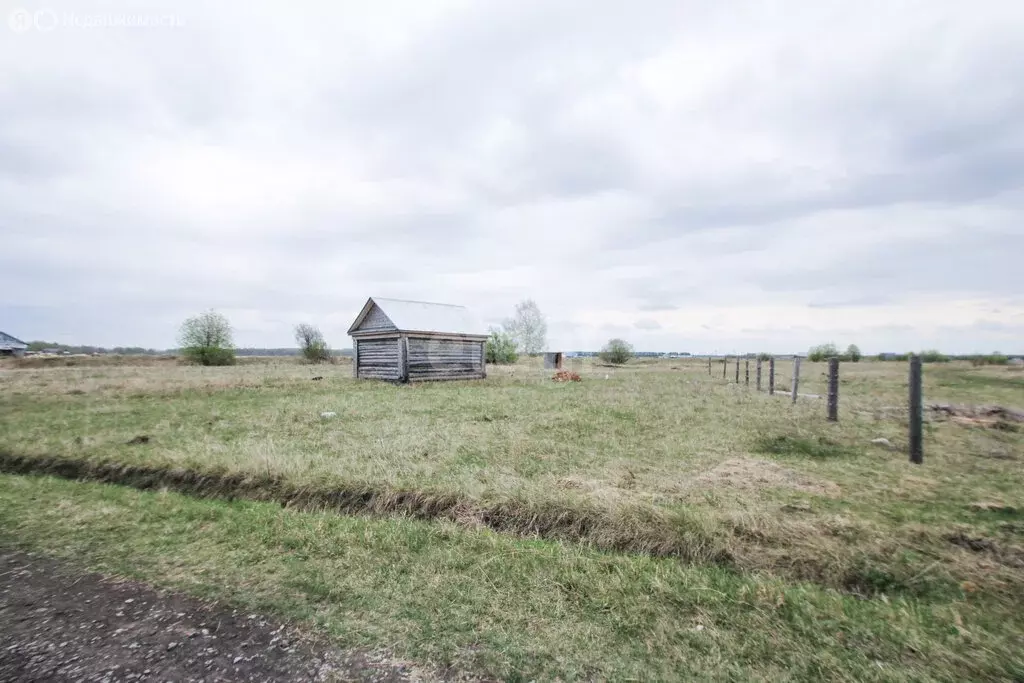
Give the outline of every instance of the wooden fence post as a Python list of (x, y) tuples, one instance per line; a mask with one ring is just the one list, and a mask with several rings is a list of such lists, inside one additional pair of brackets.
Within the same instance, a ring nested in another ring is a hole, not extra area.
[(727, 379), (727, 370), (728, 356), (724, 356), (722, 361), (723, 363), (723, 379)]
[(745, 385), (749, 387), (750, 381), (750, 367), (749, 358), (745, 358)]
[(736, 356), (735, 363), (736, 366), (735, 371), (735, 380), (736, 384), (739, 384), (740, 376), (740, 358)]
[(922, 372), (921, 357), (913, 354), (910, 358), (909, 383), (909, 401), (910, 417), (909, 421), (910, 461), (916, 464), (923, 464), (923, 409)]
[(775, 385), (775, 358), (773, 355), (769, 360), (769, 395), (774, 395)]
[(708, 372), (709, 376), (712, 376), (712, 360), (710, 354), (708, 357)]
[(792, 395), (792, 401), (795, 405), (797, 401), (798, 393), (799, 375), (801, 360), (798, 356), (793, 359)]
[(759, 356), (756, 361), (756, 391), (760, 392), (762, 389), (762, 360)]
[(838, 405), (839, 383), (839, 359), (834, 357), (829, 359), (828, 399), (828, 420), (834, 422), (838, 422)]

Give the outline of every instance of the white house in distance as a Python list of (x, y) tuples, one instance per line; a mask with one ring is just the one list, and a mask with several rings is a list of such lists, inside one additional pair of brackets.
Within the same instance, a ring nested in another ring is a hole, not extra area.
[(0, 331), (0, 356), (14, 356), (18, 357), (23, 356), (28, 346), (26, 343), (12, 336)]
[(401, 382), (430, 380), (479, 379), (486, 377), (485, 343), (489, 335), (483, 323), (464, 306), (370, 297), (347, 332), (353, 337), (353, 372), (355, 377), (387, 380)]

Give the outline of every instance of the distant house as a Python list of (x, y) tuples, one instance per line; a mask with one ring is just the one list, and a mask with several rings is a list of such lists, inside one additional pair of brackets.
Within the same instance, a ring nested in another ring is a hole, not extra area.
[(465, 307), (453, 305), (372, 297), (367, 301), (347, 332), (353, 339), (353, 373), (355, 377), (405, 382), (412, 381), (484, 378), (486, 374), (485, 357), (485, 343), (489, 333), (481, 321)]
[(0, 331), (0, 356), (14, 356), (18, 357), (23, 356), (28, 346), (26, 343), (12, 336)]

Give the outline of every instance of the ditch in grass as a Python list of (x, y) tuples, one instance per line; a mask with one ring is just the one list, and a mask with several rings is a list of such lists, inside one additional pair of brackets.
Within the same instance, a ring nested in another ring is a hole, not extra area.
[(321, 490), (293, 487), (287, 481), (166, 469), (97, 464), (60, 458), (43, 459), (0, 454), (0, 472), (27, 475), (53, 475), (74, 481), (88, 480), (132, 487), (141, 490), (166, 490), (202, 498), (271, 502), (293, 510), (408, 518), (482, 528), (523, 537), (563, 541), (608, 551), (673, 558), (694, 565), (711, 565), (738, 571), (766, 571), (786, 579), (808, 581), (863, 596), (882, 593), (937, 597), (957, 595), (964, 581), (983, 587), (1024, 590), (1024, 563), (1016, 562), (1024, 553), (1014, 546), (994, 557), (1004, 560), (995, 572), (984, 562), (971, 562), (953, 554), (938, 530), (918, 531), (915, 537), (893, 537), (844, 524), (822, 527), (806, 523), (764, 519), (716, 518), (697, 508), (687, 507), (667, 516), (652, 510), (618, 510), (621, 516), (611, 516), (597, 508), (567, 507), (554, 501), (501, 501), (488, 507), (450, 495), (433, 496), (416, 491), (356, 490)]
[(1015, 679), (1024, 674), (1020, 645), (1024, 629), (1017, 603), (970, 591), (945, 596), (858, 598), (812, 585), (711, 566), (688, 566), (671, 559), (609, 554), (592, 549), (408, 519), (382, 520), (283, 510), (278, 505), (240, 501), (231, 503), (50, 478), (0, 475), (0, 539), (5, 543), (45, 553), (109, 574), (127, 576), (254, 611), (279, 615), (331, 636), (340, 646), (385, 647), (415, 661), (507, 680), (645, 679), (666, 680), (841, 680), (887, 681)]

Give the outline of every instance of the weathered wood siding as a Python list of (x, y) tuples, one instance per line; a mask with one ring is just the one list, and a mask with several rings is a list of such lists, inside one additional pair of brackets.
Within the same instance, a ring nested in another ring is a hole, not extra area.
[(446, 340), (411, 337), (407, 339), (408, 349), (408, 377), (409, 381), (443, 379), (460, 379), (483, 378), (485, 374), (483, 347), (484, 342), (471, 340)]
[(356, 331), (360, 332), (391, 331), (395, 331), (396, 327), (387, 316), (382, 309), (374, 304)]
[(361, 339), (356, 341), (358, 348), (356, 361), (358, 365), (357, 376), (361, 378), (396, 380), (400, 379), (399, 350), (400, 339), (397, 337), (389, 339)]

